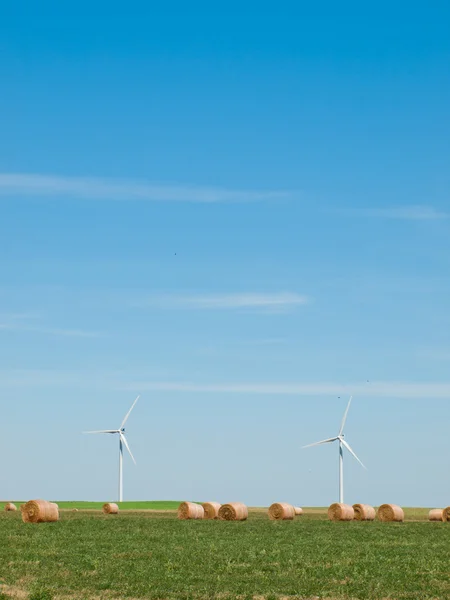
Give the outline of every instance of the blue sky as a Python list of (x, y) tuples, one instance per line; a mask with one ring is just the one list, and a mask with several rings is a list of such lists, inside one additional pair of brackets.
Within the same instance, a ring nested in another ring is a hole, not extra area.
[(120, 9), (105, 3), (80, 1), (73, 10), (47, 1), (2, 9), (0, 28), (0, 389), (3, 423), (0, 451), (4, 459), (2, 497), (104, 500), (116, 498), (117, 454), (115, 439), (81, 436), (81, 430), (116, 427), (137, 393), (142, 395), (129, 422), (128, 435), (138, 465), (125, 461), (125, 497), (129, 499), (213, 499), (263, 505), (277, 500), (320, 506), (337, 500), (337, 448), (301, 449), (302, 445), (336, 434), (348, 397), (355, 396), (347, 426), (347, 439), (369, 469), (365, 472), (350, 456), (346, 460), (346, 501), (436, 506), (449, 504), (450, 484), (444, 474), (450, 414), (450, 234), (449, 6), (445, 3), (340, 3), (276, 3), (269, 8), (251, 4), (170, 4), (164, 11), (152, 3), (129, 2)]

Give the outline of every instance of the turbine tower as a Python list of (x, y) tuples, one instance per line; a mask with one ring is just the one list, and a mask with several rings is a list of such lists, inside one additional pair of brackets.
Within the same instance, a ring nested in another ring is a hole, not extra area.
[(82, 433), (89, 434), (118, 434), (119, 438), (119, 502), (123, 502), (123, 446), (125, 446), (135, 464), (137, 464), (132, 453), (129, 446), (125, 436), (125, 429), (124, 427), (132, 411), (140, 396), (138, 395), (133, 403), (131, 407), (125, 416), (119, 428), (114, 430), (109, 430), (87, 431)]
[(330, 443), (337, 441), (339, 441), (339, 502), (344, 503), (344, 490), (343, 467), (343, 447), (345, 447), (362, 466), (366, 468), (347, 442), (344, 438), (344, 434), (343, 432), (345, 425), (352, 398), (351, 396), (344, 414), (339, 432), (336, 437), (326, 439), (303, 447), (304, 448)]

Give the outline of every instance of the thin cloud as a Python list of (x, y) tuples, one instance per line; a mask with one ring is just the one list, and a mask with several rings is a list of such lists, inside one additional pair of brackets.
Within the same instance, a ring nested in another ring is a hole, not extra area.
[(64, 329), (40, 327), (36, 327), (10, 324), (0, 323), (0, 330), (7, 331), (29, 332), (41, 334), (45, 334), (57, 336), (75, 337), (92, 338), (99, 337), (100, 333), (97, 332), (72, 329)]
[(421, 398), (450, 398), (450, 383), (384, 382), (344, 384), (323, 382), (301, 383), (212, 383), (207, 384), (188, 382), (158, 382), (136, 381), (124, 387), (131, 390), (189, 393), (230, 393), (258, 395), (268, 394), (275, 395), (307, 396), (338, 395), (357, 395), (375, 397)]
[(441, 220), (450, 219), (450, 213), (442, 211), (430, 206), (422, 205), (410, 205), (408, 206), (404, 206), (355, 210), (343, 211), (347, 214), (366, 217), (387, 219), (408, 220), (424, 221)]
[(140, 302), (133, 304), (142, 308), (151, 307), (170, 309), (221, 310), (233, 310), (246, 309), (259, 310), (267, 312), (284, 312), (294, 307), (308, 303), (309, 299), (306, 296), (294, 293), (284, 292), (275, 294), (253, 293), (241, 293), (190, 295), (167, 295), (151, 296)]
[[(40, 369), (11, 369), (0, 371), (0, 387), (15, 388), (40, 387), (89, 387), (93, 386), (96, 379), (91, 376), (74, 372), (56, 371)], [(106, 384), (106, 377), (103, 384)], [(81, 381), (80, 377), (85, 377)]]
[(287, 343), (289, 339), (282, 337), (276, 338), (265, 338), (245, 340), (238, 341), (236, 345), (243, 346), (266, 346), (279, 345)]
[(11, 369), (0, 371), (0, 388), (11, 387), (15, 388), (26, 387), (71, 387), (105, 390), (117, 390), (139, 392), (183, 393), (295, 396), (300, 400), (316, 396), (357, 396), (369, 398), (428, 399), (450, 399), (450, 382), (377, 381), (349, 383), (345, 385), (335, 382), (239, 382), (180, 382), (164, 380), (130, 380), (126, 373), (81, 371), (57, 371), (38, 369)]
[(23, 196), (69, 198), (92, 200), (176, 202), (208, 203), (239, 202), (247, 202), (286, 198), (291, 195), (288, 191), (238, 190), (190, 185), (160, 185), (135, 181), (103, 179), (99, 178), (69, 177), (48, 175), (17, 173), (0, 173), (0, 194), (6, 196)]
[(34, 324), (39, 317), (38, 315), (31, 313), (13, 313), (0, 315), (0, 331), (21, 332), (26, 332), (58, 336), (75, 337), (92, 338), (101, 336), (98, 332), (75, 329), (48, 327)]
[(9, 323), (11, 322), (32, 320), (39, 319), (40, 315), (34, 312), (24, 312), (20, 313), (19, 312), (15, 313), (0, 313), (0, 323), (8, 322)]

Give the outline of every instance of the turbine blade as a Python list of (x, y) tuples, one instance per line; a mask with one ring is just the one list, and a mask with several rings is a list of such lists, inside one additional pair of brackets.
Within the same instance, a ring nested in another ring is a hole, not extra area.
[(132, 453), (130, 449), (127, 441), (124, 435), (121, 432), (120, 437), (127, 449), (134, 463), (135, 465), (136, 463), (136, 462)]
[(302, 447), (302, 448), (306, 448), (315, 446), (323, 444), (332, 442), (338, 439), (337, 437), (333, 437), (333, 438), (326, 439), (321, 441), (310, 444)]
[(339, 432), (338, 436), (341, 436), (345, 425), (348, 413), (352, 399), (352, 396), (351, 396), (348, 403), (347, 407), (344, 414)]
[(140, 396), (141, 395), (138, 395), (133, 403), (131, 407), (124, 418), (121, 424), (119, 429), (122, 429), (124, 426), (130, 415), (130, 414), (134, 407)]
[(116, 430), (100, 430), (96, 431), (84, 431), (81, 433), (86, 434), (91, 434), (106, 433), (110, 433), (110, 434), (114, 433), (118, 433), (118, 431)]
[(366, 469), (365, 465), (364, 465), (355, 453), (351, 448), (349, 444), (343, 439), (341, 439), (342, 444), (347, 448), (347, 449), (361, 465), (364, 469)]

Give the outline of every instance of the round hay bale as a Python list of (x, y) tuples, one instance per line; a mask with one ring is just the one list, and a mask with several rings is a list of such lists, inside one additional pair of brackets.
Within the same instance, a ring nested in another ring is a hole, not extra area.
[(183, 502), (179, 505), (178, 512), (178, 519), (184, 520), (195, 519), (203, 519), (205, 513), (204, 509), (202, 505), (190, 502)]
[(354, 519), (360, 521), (374, 521), (376, 516), (375, 508), (369, 505), (365, 504), (353, 504), (354, 514)]
[(118, 514), (119, 512), (119, 508), (117, 504), (115, 503), (104, 503), (102, 507), (102, 512), (107, 515), (112, 514)]
[(43, 500), (32, 500), (21, 506), (22, 521), (26, 523), (34, 523), (55, 522), (59, 520), (59, 510), (57, 504)]
[(17, 507), (13, 503), (9, 502), (6, 502), (4, 510), (7, 512), (13, 512), (17, 511)]
[(298, 507), (294, 506), (294, 512), (296, 516), (299, 516), (303, 514), (303, 509), (300, 507)]
[(333, 503), (328, 509), (328, 518), (332, 521), (350, 521), (354, 519), (354, 510), (352, 506), (347, 504), (341, 503)]
[(269, 507), (268, 512), (269, 518), (272, 520), (293, 520), (295, 515), (295, 510), (293, 506), (287, 503), (274, 503)]
[(206, 502), (202, 504), (202, 506), (204, 510), (204, 518), (208, 520), (217, 519), (218, 519), (218, 515), (221, 505), (220, 503), (216, 502)]
[(246, 505), (242, 503), (238, 502), (235, 502), (222, 505), (219, 511), (219, 519), (229, 521), (245, 521), (248, 517), (248, 509)]
[(450, 506), (449, 506), (443, 509), (443, 521), (446, 522), (450, 522)]
[(429, 521), (440, 521), (440, 522), (444, 521), (444, 510), (442, 509), (433, 509), (429, 511), (429, 516), (428, 514)]
[(400, 506), (392, 504), (382, 504), (378, 509), (377, 515), (379, 520), (383, 522), (404, 522), (404, 511)]
[(78, 509), (77, 508), (73, 508), (72, 511), (73, 512), (78, 512)]

